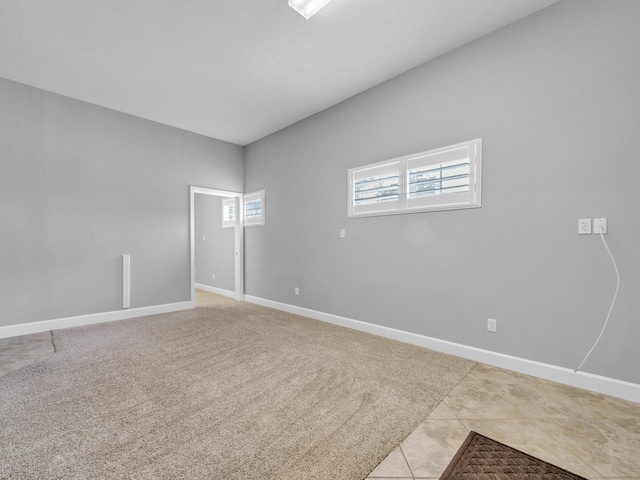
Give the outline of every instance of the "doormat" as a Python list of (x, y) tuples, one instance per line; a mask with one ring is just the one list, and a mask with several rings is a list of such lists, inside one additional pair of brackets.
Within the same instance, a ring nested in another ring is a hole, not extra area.
[(484, 479), (501, 480), (587, 480), (582, 477), (513, 448), (472, 431), (462, 445), (440, 478), (440, 480), (480, 480)]

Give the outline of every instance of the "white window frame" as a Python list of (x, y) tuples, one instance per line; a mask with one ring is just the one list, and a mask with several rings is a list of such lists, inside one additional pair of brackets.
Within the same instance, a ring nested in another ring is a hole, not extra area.
[[(222, 198), (222, 228), (234, 228), (236, 224), (237, 209), (236, 198)], [(233, 216), (227, 218), (226, 215), (227, 209), (230, 207), (234, 207)]]
[[(481, 138), (398, 158), (354, 168), (348, 169), (348, 218), (402, 214), (435, 211), (475, 208), (481, 207), (482, 145)], [(441, 165), (434, 170), (442, 170), (450, 167), (442, 164), (452, 163), (458, 158), (468, 159), (469, 168), (468, 177), (468, 191), (428, 196), (416, 196), (414, 192), (410, 192), (410, 169), (418, 167), (423, 167), (431, 165)], [(389, 172), (396, 169), (399, 180), (399, 196), (398, 201), (384, 201), (362, 205), (357, 205), (355, 201), (354, 183), (359, 179), (365, 178), (373, 172)]]
[[(264, 226), (265, 224), (266, 209), (265, 196), (265, 191), (263, 190), (250, 193), (244, 195), (242, 205), (242, 212), (244, 225), (245, 227), (256, 226)], [(259, 199), (261, 206), (261, 214), (257, 216), (249, 217), (246, 216), (246, 209), (247, 203), (251, 202)]]

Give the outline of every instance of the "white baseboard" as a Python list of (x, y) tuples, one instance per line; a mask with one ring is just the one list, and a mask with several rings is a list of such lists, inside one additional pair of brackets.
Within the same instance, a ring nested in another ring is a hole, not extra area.
[(403, 342), (423, 347), (498, 367), (507, 369), (575, 387), (593, 391), (640, 403), (640, 385), (607, 377), (581, 372), (576, 372), (571, 369), (529, 360), (421, 335), (361, 321), (256, 297), (245, 295), (245, 301), (287, 312)]
[(211, 293), (215, 293), (221, 295), (227, 296), (235, 299), (236, 295), (234, 291), (223, 289), (216, 287), (212, 287), (207, 285), (196, 283), (195, 282), (195, 287), (196, 289), (200, 289)]
[(92, 324), (115, 321), (138, 317), (172, 312), (190, 309), (193, 307), (190, 301), (176, 303), (145, 307), (125, 309), (119, 311), (115, 311), (49, 320), (0, 327), (0, 338), (10, 337), (42, 332), (57, 329), (61, 329)]

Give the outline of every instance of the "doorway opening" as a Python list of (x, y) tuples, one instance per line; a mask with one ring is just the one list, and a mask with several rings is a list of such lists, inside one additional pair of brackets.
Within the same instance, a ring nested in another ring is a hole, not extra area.
[[(243, 257), (243, 228), (241, 215), (236, 214), (234, 219), (232, 228), (223, 228), (222, 213), (222, 201), (232, 199), (235, 211), (239, 213), (242, 199), (242, 193), (201, 187), (190, 186), (190, 245), (191, 267), (191, 305), (195, 308), (196, 292), (196, 284), (212, 292), (230, 296), (240, 301), (244, 300)], [(216, 273), (208, 271), (205, 267), (201, 267), (201, 272), (196, 279), (196, 246), (200, 247), (207, 243), (207, 234), (202, 235), (200, 228), (196, 237), (196, 202), (202, 207), (207, 204), (209, 208), (218, 208), (216, 199), (220, 199), (219, 222), (216, 221), (216, 215), (206, 221), (212, 223), (211, 227), (215, 230), (208, 230), (209, 236), (209, 244), (211, 248), (207, 248), (207, 255), (211, 261), (213, 235), (220, 241), (225, 235), (228, 239), (231, 229), (233, 233), (233, 249), (230, 244), (228, 253), (233, 256), (233, 276), (230, 272), (232, 262), (217, 255), (213, 251), (213, 257), (218, 257), (217, 265), (220, 265), (218, 272), (218, 280), (224, 282), (218, 287), (214, 286)], [(205, 273), (211, 280), (205, 282), (204, 277)], [(232, 275), (233, 283), (229, 282)], [(203, 195), (208, 197), (195, 197)], [(233, 291), (230, 289), (233, 284)], [(209, 289), (205, 284), (209, 284)]]

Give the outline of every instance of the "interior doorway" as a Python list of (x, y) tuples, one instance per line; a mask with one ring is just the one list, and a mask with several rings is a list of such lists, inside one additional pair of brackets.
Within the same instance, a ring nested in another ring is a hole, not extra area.
[[(244, 300), (243, 261), (243, 228), (241, 216), (236, 213), (240, 211), (242, 193), (212, 189), (204, 187), (190, 186), (190, 244), (191, 266), (191, 305), (195, 307), (196, 293), (196, 285), (209, 291), (233, 297), (237, 300)], [(213, 209), (220, 208), (206, 222), (213, 222), (206, 228), (196, 225), (196, 212), (197, 204), (202, 208)], [(200, 266), (201, 270), (196, 276), (197, 265), (196, 250), (205, 247), (207, 252), (205, 260), (211, 264), (211, 259), (216, 259), (217, 274), (207, 267)], [(224, 252), (213, 252), (215, 237), (220, 241), (228, 241), (232, 231), (233, 242), (228, 252), (234, 259), (222, 258), (219, 254), (225, 255)], [(228, 208), (231, 204), (235, 213), (232, 223), (226, 222), (228, 228), (223, 228), (222, 204), (223, 200)], [(233, 282), (229, 283), (232, 276)], [(216, 283), (216, 275), (219, 275)], [(230, 271), (232, 267), (233, 276)]]

